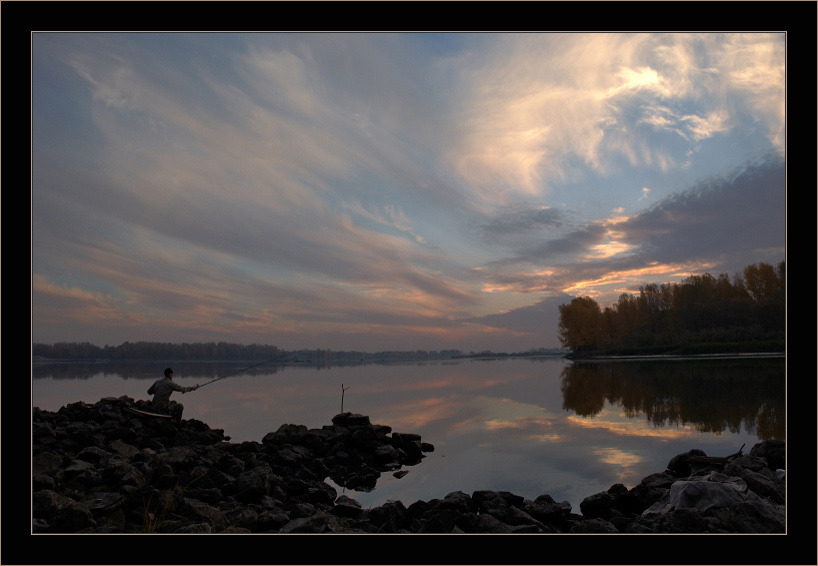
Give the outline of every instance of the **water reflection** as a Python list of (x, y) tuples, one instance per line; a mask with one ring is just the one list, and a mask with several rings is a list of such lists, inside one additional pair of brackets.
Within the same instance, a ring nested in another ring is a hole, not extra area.
[[(49, 378), (56, 379), (88, 379), (99, 375), (129, 379), (157, 379), (161, 378), (166, 367), (171, 366), (174, 370), (174, 374), (180, 376), (195, 376), (203, 380), (224, 376), (252, 364), (248, 362), (194, 362), (188, 361), (170, 362), (120, 361), (116, 362), (82, 363), (45, 363), (39, 362), (33, 365), (32, 374), (35, 379)], [(256, 374), (271, 375), (283, 370), (286, 364), (266, 364), (263, 368), (252, 368), (247, 371), (247, 375)]]
[[(345, 410), (370, 416), (371, 423), (391, 426), (394, 432), (416, 433), (436, 448), (402, 479), (384, 473), (373, 492), (352, 494), (364, 505), (378, 505), (390, 499), (411, 502), (443, 497), (456, 489), (470, 493), (479, 489), (508, 490), (532, 499), (546, 492), (559, 501), (568, 500), (576, 510), (581, 499), (619, 482), (631, 487), (652, 472), (662, 471), (672, 456), (696, 447), (712, 455), (730, 455), (745, 443), (748, 449), (762, 438), (784, 439), (784, 360), (579, 364), (562, 359), (510, 360), (351, 365), (318, 368), (301, 365), (264, 366), (220, 381), (180, 398), (185, 406), (185, 418), (196, 418), (224, 431), (234, 442), (257, 441), (286, 422), (321, 429), (340, 411), (341, 387), (345, 387)], [(35, 368), (32, 386), (32, 404), (51, 411), (78, 400), (93, 402), (106, 395), (145, 398), (150, 381), (158, 378), (166, 364), (134, 364), (129, 366), (61, 364), (62, 368)], [(236, 372), (243, 364), (172, 364), (179, 383), (186, 386)]]
[(785, 421), (784, 360), (728, 360), (687, 361), (668, 363), (653, 362), (581, 363), (568, 365), (563, 370), (561, 390), (565, 407), (584, 417), (600, 415), (606, 401), (621, 407), (627, 416), (633, 418), (643, 414), (654, 427), (661, 428), (691, 425), (700, 432), (721, 433), (727, 431), (737, 433), (744, 429), (757, 434), (759, 439), (785, 439)]

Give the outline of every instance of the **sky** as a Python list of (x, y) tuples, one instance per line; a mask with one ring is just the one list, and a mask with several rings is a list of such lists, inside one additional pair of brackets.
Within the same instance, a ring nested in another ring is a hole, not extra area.
[(557, 346), (558, 306), (577, 296), (591, 296), (604, 307), (647, 283), (679, 282), (692, 274), (734, 275), (751, 263), (785, 261), (786, 34), (782, 33), (670, 34), (637, 33), (33, 33), (31, 44), (31, 330), (33, 343), (89, 342), (102, 346), (135, 341), (269, 343), (285, 349), (524, 351)]

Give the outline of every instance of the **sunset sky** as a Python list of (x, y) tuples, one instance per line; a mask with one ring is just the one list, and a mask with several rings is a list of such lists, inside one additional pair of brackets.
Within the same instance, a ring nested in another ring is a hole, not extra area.
[(496, 34), (246, 34), (36, 33), (32, 35), (32, 278), (32, 338), (33, 342), (83, 341), (112, 346), (127, 341), (265, 343), (288, 349), (381, 350), (447, 349), (513, 351), (557, 346), (557, 306), (578, 295), (593, 297), (605, 307), (645, 283), (677, 282), (693, 273), (735, 274), (749, 264), (785, 260), (785, 61), (786, 34), (771, 34)]

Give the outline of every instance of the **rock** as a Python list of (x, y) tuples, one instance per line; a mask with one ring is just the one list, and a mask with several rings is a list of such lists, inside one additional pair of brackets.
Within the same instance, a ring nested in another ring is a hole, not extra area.
[[(230, 527), (243, 529), (247, 532), (256, 532), (258, 527), (259, 519), (259, 513), (251, 507), (240, 507), (232, 511), (226, 512), (225, 511), (224, 516)], [(227, 532), (225, 529), (220, 532)]]
[(185, 515), (192, 517), (195, 523), (203, 523), (210, 526), (212, 532), (219, 532), (229, 526), (229, 522), (223, 513), (217, 508), (192, 498), (184, 498), (181, 509)]
[(348, 413), (341, 413), (332, 418), (333, 425), (349, 428), (362, 427), (370, 427), (371, 425), (369, 417), (364, 415), (357, 414), (346, 412)]
[(473, 512), (475, 509), (471, 496), (461, 491), (456, 491), (447, 494), (439, 506), (444, 509), (452, 509), (462, 513)]
[(653, 532), (670, 533), (701, 533), (706, 531), (709, 527), (709, 523), (699, 510), (694, 508), (674, 508), (667, 513), (661, 516)]
[(591, 533), (597, 534), (604, 533), (617, 533), (619, 532), (613, 524), (600, 518), (590, 518), (579, 522), (570, 528), (569, 533), (582, 533), (586, 534)]
[(129, 459), (133, 459), (141, 451), (134, 446), (117, 439), (109, 443), (108, 447), (111, 451)]
[(504, 523), (492, 515), (488, 514), (482, 514), (477, 517), (476, 526), (476, 530), (471, 532), (487, 533), (490, 534), (506, 534), (512, 532), (512, 527)]
[(782, 534), (786, 532), (786, 514), (783, 506), (775, 506), (758, 502), (744, 501), (729, 507), (720, 507), (712, 510), (711, 515), (718, 520), (724, 532), (735, 533), (778, 533)]
[(255, 502), (263, 496), (269, 495), (271, 488), (271, 482), (274, 475), (271, 467), (265, 466), (261, 466), (250, 470), (241, 474), (236, 480), (236, 497), (241, 501), (245, 503)]
[(336, 499), (335, 504), (331, 511), (335, 516), (346, 518), (359, 518), (364, 513), (359, 502), (343, 495)]
[(586, 497), (580, 504), (580, 509), (583, 515), (590, 518), (598, 518), (608, 520), (613, 517), (613, 512), (612, 508), (613, 502), (613, 498), (609, 492), (602, 492)]
[(728, 481), (712, 481), (708, 480), (691, 480), (675, 482), (669, 490), (668, 503), (675, 508), (694, 508), (706, 513), (711, 507), (727, 507), (745, 501), (748, 492), (746, 484), (742, 481), (732, 481), (728, 478), (721, 478)]
[(568, 518), (571, 512), (571, 505), (567, 502), (557, 503), (550, 495), (544, 494), (539, 496), (533, 501), (525, 502), (525, 510), (533, 517), (552, 528), (559, 529), (566, 527)]
[(32, 470), (35, 472), (41, 472), (47, 474), (53, 474), (61, 468), (64, 459), (59, 455), (53, 452), (41, 452), (33, 457), (32, 462)]
[(642, 479), (640, 484), (650, 489), (668, 489), (677, 479), (676, 477), (670, 474), (662, 472), (663, 473), (654, 473)]
[(749, 467), (741, 467), (735, 463), (731, 463), (726, 466), (724, 470), (725, 474), (741, 478), (753, 492), (762, 497), (768, 498), (772, 501), (779, 504), (784, 504), (785, 500), (785, 486), (784, 482), (779, 480), (769, 468), (763, 468), (764, 473), (755, 471)]
[(257, 522), (257, 532), (277, 532), (284, 526), (290, 522), (290, 518), (285, 512), (265, 509), (258, 515)]
[(785, 469), (786, 459), (786, 449), (784, 441), (774, 440), (766, 440), (753, 446), (750, 452), (750, 456), (763, 458), (767, 461), (768, 465), (771, 470), (781, 469)]
[(338, 518), (331, 514), (321, 511), (311, 516), (294, 519), (279, 529), (279, 533), (313, 533), (336, 532), (343, 532), (344, 527)]
[[(722, 532), (765, 533), (784, 532), (785, 516), (783, 507), (760, 497), (748, 488), (746, 483), (740, 478), (713, 472), (702, 479), (691, 479), (674, 482), (666, 495), (643, 513), (639, 521), (652, 528), (653, 532)], [(686, 518), (682, 516), (682, 508), (696, 513), (687, 512)], [(701, 516), (704, 520), (712, 517), (713, 521), (698, 520)], [(691, 529), (705, 529), (698, 531)]]
[(380, 506), (369, 510), (367, 514), (367, 520), (378, 529), (378, 532), (391, 533), (395, 533), (407, 526), (407, 509), (400, 500), (395, 502), (388, 502)]
[(79, 460), (93, 464), (97, 464), (106, 465), (113, 455), (112, 453), (95, 446), (89, 446), (82, 449), (76, 456), (77, 460)]
[(698, 449), (694, 449), (685, 453), (677, 455), (671, 459), (667, 466), (669, 472), (678, 477), (687, 477), (691, 475), (691, 466), (689, 460), (691, 456), (707, 456), (704, 451)]
[(606, 491), (587, 496), (580, 505), (581, 515), (572, 514), (571, 505), (544, 494), (532, 501), (510, 492), (497, 490), (453, 491), (441, 499), (414, 502), (408, 507), (396, 500), (368, 510), (324, 481), (329, 477), (340, 487), (365, 491), (375, 488), (384, 471), (400, 477), (409, 472), (400, 467), (415, 465), (434, 447), (413, 433), (393, 433), (391, 427), (371, 424), (368, 416), (342, 412), (319, 430), (286, 423), (260, 441), (232, 444), (222, 432), (194, 419), (174, 422), (137, 416), (126, 409), (142, 405), (127, 397), (101, 399), (97, 404), (72, 403), (55, 412), (32, 410), (32, 533), (134, 533), (145, 532), (190, 533), (629, 533), (785, 533), (783, 443), (767, 441), (755, 445), (749, 454), (704, 460), (707, 466), (693, 466), (690, 459), (705, 455), (698, 449), (673, 457), (665, 471), (649, 475), (631, 489), (616, 483)]
[(73, 500), (67, 499), (56, 511), (53, 518), (53, 532), (68, 532), (72, 533), (84, 531), (96, 525), (96, 521), (93, 518), (92, 512), (85, 506)]

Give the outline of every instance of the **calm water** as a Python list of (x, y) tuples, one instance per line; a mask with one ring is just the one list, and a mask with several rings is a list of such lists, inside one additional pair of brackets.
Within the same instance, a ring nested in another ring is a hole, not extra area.
[[(583, 498), (621, 482), (631, 488), (648, 474), (663, 471), (668, 461), (677, 454), (696, 447), (715, 457), (734, 453), (744, 444), (744, 453), (762, 439), (785, 439), (785, 360), (749, 360), (575, 363), (559, 358), (482, 361), (474, 360), (322, 367), (308, 366), (264, 366), (215, 382), (195, 392), (172, 397), (185, 405), (184, 418), (196, 418), (224, 431), (233, 442), (258, 441), (285, 422), (319, 429), (341, 411), (341, 389), (345, 388), (343, 410), (368, 415), (373, 423), (392, 426), (393, 431), (418, 433), (436, 449), (401, 479), (383, 473), (375, 490), (368, 493), (345, 492), (366, 506), (376, 506), (390, 499), (405, 503), (442, 497), (457, 489), (469, 493), (479, 489), (507, 490), (531, 499), (546, 492), (558, 501), (568, 500), (576, 513)], [(97, 402), (101, 397), (126, 395), (136, 399), (150, 399), (146, 392), (167, 364), (59, 364), (34, 367), (31, 404), (51, 412), (74, 401)], [(186, 387), (232, 373), (251, 363), (172, 363), (175, 380)]]

